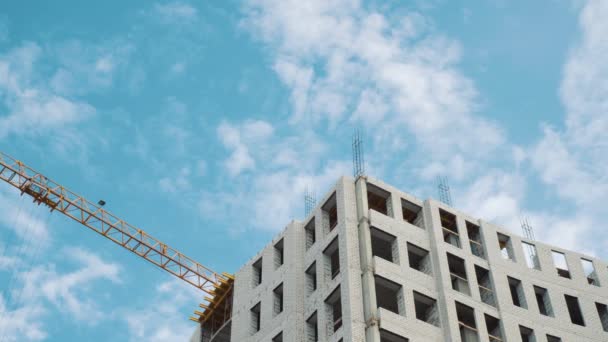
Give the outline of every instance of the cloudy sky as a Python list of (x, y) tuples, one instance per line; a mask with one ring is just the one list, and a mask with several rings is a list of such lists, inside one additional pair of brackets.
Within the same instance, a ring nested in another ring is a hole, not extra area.
[[(0, 4), (0, 151), (12, 155), (95, 202), (103, 198), (112, 212), (216, 270), (234, 272), (291, 220), (303, 217), (303, 194), (308, 186), (321, 196), (339, 176), (352, 174), (350, 140), (354, 128), (363, 130), (368, 173), (421, 198), (436, 197), (435, 177), (448, 177), (455, 207), (519, 233), (519, 218), (527, 216), (540, 240), (608, 259), (608, 133), (608, 2), (603, 0), (469, 1), (466, 8), (454, 1), (263, 0), (186, 2), (106, 1), (91, 5), (81, 1), (17, 2)], [(5, 185), (0, 185), (0, 341), (176, 341), (188, 337), (194, 327), (187, 319), (202, 294), (76, 224), (31, 204)]]

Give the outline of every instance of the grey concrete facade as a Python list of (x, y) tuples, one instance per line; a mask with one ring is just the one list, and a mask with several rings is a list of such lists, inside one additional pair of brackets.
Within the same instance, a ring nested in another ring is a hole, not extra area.
[[(376, 179), (361, 177), (356, 181), (344, 176), (303, 222), (293, 221), (261, 251), (236, 273), (231, 331), (231, 341), (315, 341), (314, 321), (317, 327), (316, 340), (326, 342), (348, 341), (365, 342), (446, 341), (608, 341), (608, 312), (602, 311), (608, 304), (608, 265), (602, 260), (522, 238), (490, 223), (477, 219), (435, 200), (420, 200)], [(552, 252), (564, 253), (567, 265), (560, 265), (559, 275)], [(583, 267), (582, 259), (592, 262), (595, 272)], [(332, 208), (336, 207), (337, 223), (332, 227)]]

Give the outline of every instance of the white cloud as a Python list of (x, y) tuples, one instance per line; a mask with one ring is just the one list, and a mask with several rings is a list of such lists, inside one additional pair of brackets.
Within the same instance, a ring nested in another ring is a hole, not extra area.
[(2, 187), (0, 190), (0, 225), (9, 229), (23, 241), (35, 242), (41, 247), (47, 246), (50, 240), (49, 228), (44, 218), (48, 217), (48, 210), (43, 207), (39, 207), (29, 201), (25, 203), (16, 189)]
[[(608, 218), (604, 203), (608, 202), (608, 137), (605, 133), (608, 129), (608, 66), (605, 62), (605, 57), (608, 53), (608, 23), (605, 19), (608, 14), (608, 3), (600, 0), (589, 0), (582, 10), (579, 19), (581, 31), (580, 41), (574, 46), (565, 65), (561, 89), (561, 97), (566, 109), (565, 128), (544, 127), (542, 138), (532, 151), (531, 159), (542, 180), (558, 196), (571, 204), (562, 220), (553, 225), (568, 239), (560, 239), (560, 243), (566, 243), (578, 249), (585, 248), (592, 251), (605, 253), (605, 248), (608, 243), (608, 234), (601, 228)], [(593, 247), (585, 246), (584, 241), (594, 241)]]
[[(446, 164), (458, 166), (458, 179), (465, 179), (467, 171), (478, 168), (488, 160), (495, 159), (502, 149), (509, 149), (502, 129), (495, 123), (476, 114), (482, 107), (477, 90), (472, 81), (457, 69), (462, 56), (460, 44), (436, 31), (429, 19), (414, 11), (386, 14), (379, 9), (365, 7), (360, 1), (352, 0), (312, 1), (250, 0), (245, 4), (246, 18), (242, 25), (268, 45), (272, 57), (274, 71), (291, 93), (292, 114), (291, 121), (294, 127), (312, 123), (320, 128), (328, 123), (330, 132), (345, 123), (365, 126), (368, 131), (377, 132), (368, 154), (369, 164), (378, 167), (374, 171), (381, 172), (387, 156), (402, 155), (419, 165), (432, 164), (436, 174), (452, 170)], [(406, 145), (416, 148), (406, 155), (402, 153)]]
[(41, 321), (44, 311), (42, 307), (38, 305), (30, 305), (21, 307), (14, 310), (7, 309), (6, 301), (2, 294), (0, 294), (0, 337), (3, 337), (3, 341), (7, 342), (34, 341), (41, 341), (47, 338), (48, 335)]
[(249, 120), (239, 126), (235, 126), (227, 122), (223, 122), (218, 126), (217, 131), (218, 136), (222, 144), (231, 151), (230, 157), (223, 163), (231, 176), (237, 176), (247, 170), (253, 170), (255, 167), (255, 162), (250, 153), (249, 147), (264, 143), (266, 139), (270, 138), (274, 130), (272, 126), (268, 122)]
[(159, 186), (162, 191), (169, 193), (180, 193), (191, 190), (191, 185), (190, 178), (192, 173), (189, 167), (186, 166), (181, 168), (175, 173), (170, 176), (164, 177), (159, 180)]
[(119, 314), (126, 321), (129, 331), (130, 337), (130, 341), (147, 341), (154, 342), (177, 341), (188, 341), (193, 330), (193, 326), (184, 315), (183, 309), (188, 306), (193, 311), (202, 298), (199, 290), (186, 283), (181, 280), (174, 279), (157, 285), (154, 297), (149, 301), (149, 305), (141, 310), (126, 310)]
[(0, 295), (0, 336), (4, 336), (7, 341), (39, 341), (45, 339), (49, 336), (45, 322), (52, 312), (55, 320), (58, 312), (72, 319), (89, 324), (95, 324), (105, 317), (98, 304), (94, 300), (108, 293), (96, 288), (99, 281), (120, 282), (119, 267), (115, 264), (107, 262), (92, 252), (79, 248), (72, 248), (61, 249), (60, 253), (64, 260), (68, 260), (79, 265), (76, 269), (66, 272), (59, 272), (56, 264), (49, 263), (18, 271), (15, 275), (16, 282), (10, 289), (10, 301)]
[(0, 116), (0, 139), (12, 134), (18, 135), (33, 136), (55, 132), (61, 135), (71, 125), (81, 122), (95, 114), (95, 109), (87, 103), (67, 98), (51, 91), (35, 72), (36, 66), (41, 57), (42, 51), (40, 47), (33, 43), (25, 43), (0, 56), (0, 90), (4, 93), (1, 99), (8, 110), (6, 115)]
[(174, 2), (169, 2), (171, 3), (161, 4), (158, 3), (154, 5), (154, 10), (163, 20), (172, 22), (177, 21), (189, 21), (195, 19), (198, 14), (198, 10), (191, 5), (183, 2)]
[(65, 258), (80, 265), (79, 269), (63, 274), (57, 272), (55, 265), (45, 265), (21, 272), (20, 277), (23, 282), (22, 296), (18, 299), (25, 302), (31, 302), (41, 298), (45, 299), (61, 312), (67, 313), (71, 317), (80, 321), (92, 323), (99, 320), (103, 315), (93, 299), (91, 288), (95, 281), (108, 280), (114, 283), (120, 282), (119, 274), (120, 270), (119, 266), (105, 261), (97, 255), (81, 248), (68, 248), (61, 252)]

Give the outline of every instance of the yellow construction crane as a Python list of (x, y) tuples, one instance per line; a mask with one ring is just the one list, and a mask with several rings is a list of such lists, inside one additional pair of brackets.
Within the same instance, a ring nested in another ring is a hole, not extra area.
[(217, 273), (205, 266), (148, 234), (144, 231), (126, 222), (102, 208), (105, 203), (101, 200), (97, 205), (71, 191), (21, 162), (5, 154), (0, 151), (0, 179), (20, 190), (21, 194), (30, 196), (37, 205), (45, 205), (52, 211), (56, 211), (91, 229), (106, 238), (206, 293), (203, 303), (199, 304), (203, 311), (195, 311), (195, 317), (190, 317), (190, 320), (200, 323), (203, 329), (212, 334), (230, 320), (232, 308), (232, 296), (234, 277), (226, 273)]

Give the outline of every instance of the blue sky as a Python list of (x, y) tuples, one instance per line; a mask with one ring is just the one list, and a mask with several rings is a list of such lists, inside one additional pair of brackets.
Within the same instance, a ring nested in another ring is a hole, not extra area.
[[(398, 1), (314, 0), (308, 1), (250, 0), (215, 2), (178, 2), (108, 1), (93, 5), (77, 1), (54, 1), (52, 5), (29, 1), (0, 5), (0, 149), (94, 201), (104, 199), (109, 210), (214, 269), (233, 273), (292, 219), (302, 218), (306, 186), (321, 194), (342, 174), (351, 175), (350, 137), (355, 127), (364, 130), (368, 173), (423, 198), (436, 197), (435, 177), (448, 176), (456, 207), (518, 233), (520, 217), (527, 216), (540, 240), (607, 258), (608, 143), (608, 67), (604, 60), (608, 52), (607, 1), (471, 1), (466, 4), (444, 0), (402, 2)], [(0, 336), (12, 341), (176, 341), (185, 339), (195, 327), (186, 320), (203, 295), (82, 227), (25, 201), (7, 186), (0, 186)]]

